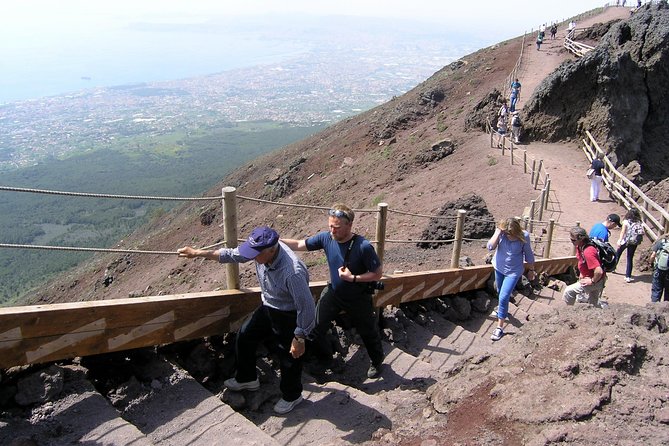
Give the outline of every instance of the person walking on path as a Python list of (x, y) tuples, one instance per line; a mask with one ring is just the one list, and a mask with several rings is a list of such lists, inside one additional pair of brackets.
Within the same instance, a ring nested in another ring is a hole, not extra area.
[(602, 183), (602, 172), (605, 166), (603, 159), (604, 155), (602, 153), (598, 153), (596, 157), (592, 161), (590, 168), (595, 172), (590, 180), (591, 183), (590, 188), (590, 201), (594, 202), (598, 201)]
[(507, 121), (505, 117), (499, 116), (496, 126), (497, 128), (496, 132), (497, 136), (497, 147), (499, 148), (503, 147), (504, 139), (508, 132)]
[(557, 24), (555, 23), (553, 23), (550, 28), (551, 41), (552, 40), (554, 40), (556, 36), (557, 32)]
[(536, 42), (538, 52), (539, 51), (545, 37), (545, 31), (541, 30), (540, 30), (537, 35)]
[(492, 262), (495, 273), (495, 281), (498, 293), (497, 326), (490, 337), (494, 341), (499, 341), (504, 335), (504, 328), (508, 321), (508, 308), (511, 295), (518, 281), (525, 271), (524, 261), (528, 263), (528, 280), (534, 280), (536, 276), (534, 265), (535, 259), (531, 247), (529, 233), (523, 230), (517, 218), (507, 218), (499, 221), (496, 230), (487, 244), (488, 251), (496, 250)]
[(618, 214), (609, 214), (606, 219), (602, 222), (595, 223), (590, 230), (589, 235), (590, 238), (597, 238), (605, 242), (609, 241), (610, 234), (610, 230), (616, 227), (622, 227), (620, 218)]
[(617, 243), (616, 264), (619, 262), (623, 251), (627, 250), (626, 259), (627, 260), (626, 267), (625, 280), (628, 284), (633, 280), (631, 276), (633, 265), (633, 257), (638, 245), (642, 242), (644, 231), (641, 219), (640, 212), (635, 208), (631, 208), (626, 214), (623, 221), (620, 236)]
[(656, 240), (651, 249), (652, 253), (649, 259), (653, 266), (653, 273), (651, 289), (651, 302), (660, 302), (664, 295), (664, 301), (669, 301), (669, 233), (665, 233)]
[(237, 361), (237, 369), (235, 377), (225, 380), (224, 385), (232, 391), (257, 390), (260, 386), (256, 371), (256, 351), (260, 341), (271, 340), (277, 343), (280, 367), (280, 389), (283, 397), (274, 405), (274, 412), (281, 414), (288, 413), (302, 401), (302, 357), (305, 351), (305, 340), (310, 334), (315, 325), (315, 303), (309, 287), (309, 275), (305, 264), (284, 244), (280, 242), (278, 233), (267, 226), (255, 228), (245, 242), (236, 248), (223, 248), (216, 250), (206, 250), (184, 247), (177, 251), (180, 257), (193, 258), (199, 257), (224, 263), (243, 263), (255, 260), (256, 272), (261, 291), (262, 303), (242, 325), (237, 335), (235, 348)]
[(518, 102), (520, 95), (522, 86), (517, 77), (510, 85), (511, 90), (510, 99), (510, 107), (509, 111), (511, 112), (515, 111), (517, 102)]
[(368, 378), (376, 378), (381, 375), (384, 356), (378, 325), (378, 318), (373, 305), (373, 284), (381, 278), (383, 270), (381, 262), (370, 242), (363, 237), (352, 232), (352, 227), (355, 216), (353, 210), (343, 204), (335, 204), (328, 212), (329, 231), (323, 231), (304, 240), (282, 239), (290, 248), (299, 251), (324, 250), (328, 262), (330, 277), (328, 285), (322, 292), (316, 308), (316, 326), (313, 332), (314, 341), (321, 355), (328, 361), (332, 359), (332, 348), (326, 338), (327, 331), (331, 328), (332, 322), (343, 309), (350, 316), (353, 325), (361, 336), (371, 361), (367, 374)]
[(567, 305), (574, 305), (577, 299), (580, 302), (587, 302), (592, 305), (598, 307), (602, 306), (599, 301), (603, 291), (606, 281), (606, 274), (601, 265), (597, 248), (589, 243), (589, 238), (586, 232), (583, 228), (577, 226), (570, 229), (570, 239), (576, 248), (576, 253), (579, 276), (578, 280), (573, 284), (566, 287), (563, 294), (563, 298)]
[(511, 126), (511, 130), (514, 143), (518, 144), (520, 136), (521, 128), (521, 122), (518, 109), (512, 113)]

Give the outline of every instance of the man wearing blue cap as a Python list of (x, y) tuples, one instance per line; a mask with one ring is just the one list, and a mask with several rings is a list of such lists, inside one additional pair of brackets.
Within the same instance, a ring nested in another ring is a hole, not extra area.
[(255, 260), (256, 271), (261, 290), (262, 305), (252, 313), (239, 330), (236, 341), (237, 370), (236, 376), (225, 381), (224, 385), (232, 391), (257, 390), (260, 386), (256, 371), (256, 350), (259, 343), (268, 338), (276, 338), (279, 348), (281, 381), (280, 386), (282, 397), (274, 407), (275, 412), (282, 414), (288, 413), (303, 400), (301, 376), (302, 370), (302, 356), (305, 350), (305, 338), (309, 335), (315, 324), (315, 304), (309, 288), (309, 278), (306, 265), (284, 243), (280, 242), (278, 233), (270, 227), (256, 227), (246, 241), (236, 248), (223, 248), (216, 250), (203, 250), (185, 246), (177, 251), (180, 257), (193, 258), (200, 257), (225, 263), (242, 263)]

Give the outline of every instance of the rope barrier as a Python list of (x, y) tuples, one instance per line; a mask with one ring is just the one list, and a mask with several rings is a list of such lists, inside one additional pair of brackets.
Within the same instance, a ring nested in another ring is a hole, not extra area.
[[(331, 207), (327, 207), (311, 205), (304, 205), (292, 203), (278, 202), (267, 200), (237, 195), (237, 198), (241, 200), (245, 200), (253, 202), (263, 203), (278, 206), (292, 207), (301, 208), (321, 210), (329, 211)], [(376, 209), (351, 209), (355, 212), (363, 212), (376, 213), (379, 211)]]
[(390, 209), (388, 209), (388, 213), (394, 213), (404, 215), (424, 218), (447, 219), (457, 219), (457, 217), (453, 216), (434, 215), (426, 214), (411, 213), (409, 212)]
[(178, 253), (175, 251), (157, 251), (139, 250), (119, 249), (97, 248), (70, 247), (66, 246), (33, 245), (11, 244), (0, 243), (0, 248), (32, 249), (53, 250), (75, 251), (94, 252), (124, 253), (135, 254), (169, 255), (174, 255)]
[(209, 197), (172, 197), (150, 196), (141, 196), (127, 195), (109, 194), (87, 193), (50, 190), (12, 187), (6, 186), (0, 186), (0, 190), (19, 192), (35, 193), (53, 195), (102, 198), (128, 199), (151, 200), (174, 201), (196, 201), (219, 200), (223, 199), (223, 196)]

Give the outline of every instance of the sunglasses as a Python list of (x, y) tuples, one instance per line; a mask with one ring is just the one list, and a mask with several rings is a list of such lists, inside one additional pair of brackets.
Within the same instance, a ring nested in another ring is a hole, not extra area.
[(350, 217), (345, 211), (333, 209), (328, 210), (328, 215), (333, 217), (340, 218), (344, 218), (348, 221), (350, 222), (351, 221)]
[(576, 243), (580, 240), (578, 239), (570, 238), (570, 239), (572, 243)]

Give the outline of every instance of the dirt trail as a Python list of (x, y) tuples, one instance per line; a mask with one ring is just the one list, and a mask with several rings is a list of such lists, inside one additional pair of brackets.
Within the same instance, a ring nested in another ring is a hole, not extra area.
[[(569, 143), (549, 144), (534, 142), (521, 147), (528, 152), (528, 160), (535, 159), (544, 161), (544, 165), (550, 174), (552, 192), (550, 198), (549, 213), (544, 215), (544, 219), (553, 218), (558, 226), (555, 237), (561, 239), (552, 249), (552, 255), (571, 255), (571, 247), (566, 231), (577, 222), (588, 231), (593, 224), (605, 219), (608, 214), (616, 213), (623, 217), (627, 209), (620, 206), (606, 194), (600, 195), (600, 201), (594, 203), (589, 200), (589, 181), (585, 176), (588, 162), (581, 148), (582, 141), (574, 141)], [(522, 111), (523, 99), (528, 99), (539, 84), (564, 61), (572, 57), (561, 47), (566, 30), (558, 30), (557, 39), (551, 40), (549, 36), (538, 52), (532, 35), (527, 42), (525, 56), (519, 74), (522, 90), (519, 107)], [(609, 274), (605, 295), (611, 304), (623, 302), (639, 305), (644, 305), (650, 301), (650, 286), (652, 275), (649, 271), (641, 273), (635, 268), (632, 273), (635, 281), (629, 284), (624, 281), (624, 271), (627, 263), (623, 257), (616, 272)], [(607, 8), (603, 13), (583, 20), (577, 23), (578, 28), (591, 26), (596, 23), (603, 23), (619, 18), (629, 17), (629, 11), (625, 8)], [(619, 235), (619, 230), (612, 230), (611, 240), (614, 247)], [(638, 261), (639, 253), (650, 245), (646, 240), (637, 251), (635, 262)]]

